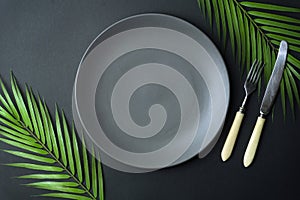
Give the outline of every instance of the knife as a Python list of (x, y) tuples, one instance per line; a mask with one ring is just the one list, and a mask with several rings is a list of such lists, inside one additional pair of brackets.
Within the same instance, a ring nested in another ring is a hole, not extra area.
[(269, 81), (262, 101), (260, 109), (260, 115), (257, 120), (246, 150), (244, 156), (243, 163), (245, 167), (248, 167), (252, 162), (254, 158), (257, 148), (261, 134), (265, 121), (265, 116), (269, 113), (271, 109), (277, 94), (280, 84), (286, 61), (287, 53), (288, 46), (286, 41), (281, 41), (279, 50), (275, 64)]

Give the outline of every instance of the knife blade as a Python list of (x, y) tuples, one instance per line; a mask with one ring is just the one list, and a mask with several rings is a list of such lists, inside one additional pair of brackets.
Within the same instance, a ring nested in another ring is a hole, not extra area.
[(281, 41), (279, 50), (275, 64), (269, 81), (262, 101), (260, 109), (260, 115), (257, 120), (256, 124), (252, 133), (248, 144), (245, 152), (244, 157), (243, 163), (245, 167), (248, 167), (252, 162), (255, 156), (255, 155), (261, 134), (265, 121), (265, 117), (270, 111), (274, 103), (280, 84), (285, 65), (287, 55), (288, 45), (286, 41)]
[(262, 102), (260, 109), (260, 113), (263, 115), (267, 115), (270, 111), (274, 102), (278, 90), (280, 85), (280, 83), (284, 69), (287, 55), (287, 52), (288, 46), (286, 41), (281, 41), (279, 50), (272, 74), (267, 86)]

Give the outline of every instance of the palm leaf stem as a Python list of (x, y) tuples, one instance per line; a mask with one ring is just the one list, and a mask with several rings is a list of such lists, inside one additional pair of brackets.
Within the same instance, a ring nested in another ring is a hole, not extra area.
[(82, 184), (76, 176), (72, 174), (72, 173), (57, 157), (50, 151), (46, 145), (42, 143), (38, 137), (23, 123), (25, 122), (19, 121), (21, 124), (22, 128), (23, 128), (28, 132), (29, 132), (32, 137), (34, 137), (37, 142), (41, 145), (56, 162), (57, 163), (64, 169), (64, 171), (68, 173), (68, 174), (82, 189), (85, 190), (86, 194), (88, 194), (93, 200), (97, 200), (96, 199), (92, 194), (87, 188), (86, 186)]
[(260, 33), (266, 41), (269, 44), (273, 51), (275, 51), (277, 53), (278, 50), (276, 49), (271, 41), (266, 35), (263, 31), (257, 24), (254, 20), (248, 13), (244, 8), (237, 0), (233, 0), (234, 2), (242, 11), (250, 21), (250, 23), (252, 23)]

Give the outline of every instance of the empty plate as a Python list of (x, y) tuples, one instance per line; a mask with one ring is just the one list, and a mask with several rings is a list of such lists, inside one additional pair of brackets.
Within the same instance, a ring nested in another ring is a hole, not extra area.
[(110, 167), (121, 171), (141, 173), (175, 165), (183, 162), (198, 154), (203, 157), (211, 150), (218, 138), (223, 125), (229, 101), (229, 83), (225, 65), (218, 51), (211, 41), (198, 29), (192, 25), (178, 18), (161, 14), (141, 14), (124, 19), (114, 24), (101, 33), (90, 45), (83, 56), (78, 69), (75, 81), (73, 95), (73, 114), (76, 127), (79, 134), (84, 136), (89, 150), (99, 152), (102, 162)]

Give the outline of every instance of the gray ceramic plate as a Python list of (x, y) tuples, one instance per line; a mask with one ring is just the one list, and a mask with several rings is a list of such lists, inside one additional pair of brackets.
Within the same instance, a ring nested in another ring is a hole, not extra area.
[(159, 14), (144, 14), (127, 18), (112, 25), (99, 35), (90, 45), (84, 55), (79, 66), (74, 86), (73, 99), (73, 113), (76, 127), (79, 133), (83, 133), (86, 139), (88, 149), (92, 151), (92, 146), (99, 152), (103, 163), (115, 169), (128, 172), (145, 172), (170, 166), (184, 162), (199, 153), (201, 157), (205, 156), (212, 148), (217, 141), (223, 125), (229, 101), (229, 83), (225, 65), (219, 53), (213, 44), (201, 31), (185, 21), (171, 16)]

